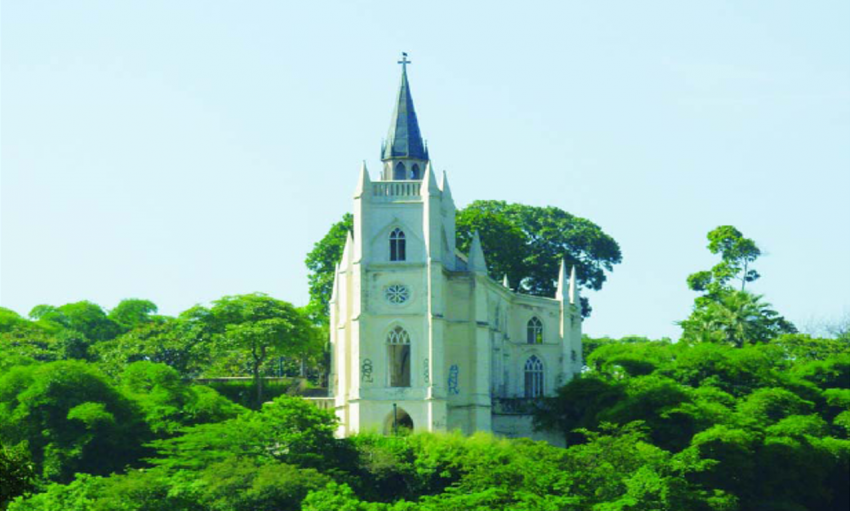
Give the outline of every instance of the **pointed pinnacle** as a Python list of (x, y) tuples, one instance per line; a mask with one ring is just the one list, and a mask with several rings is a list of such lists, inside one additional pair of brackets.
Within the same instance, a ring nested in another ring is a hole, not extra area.
[(468, 259), (468, 264), (469, 270), (478, 273), (487, 274), (487, 266), (480, 238), (478, 231), (474, 231)]
[(558, 276), (556, 294), (556, 298), (562, 300), (568, 296), (567, 282), (566, 277), (566, 271), (565, 260), (562, 258), (560, 262), (559, 272)]
[(576, 271), (575, 266), (572, 266), (571, 271), (569, 283), (569, 300), (571, 304), (579, 304), (578, 285), (576, 277)]
[(366, 164), (364, 159), (361, 165), (360, 174), (357, 186), (354, 194), (355, 198), (361, 197), (368, 189), (369, 185), (371, 182)]
[(436, 182), (436, 179), (433, 172), (433, 168), (430, 161), (427, 162), (420, 190), (420, 194), (423, 196), (439, 194), (439, 189)]

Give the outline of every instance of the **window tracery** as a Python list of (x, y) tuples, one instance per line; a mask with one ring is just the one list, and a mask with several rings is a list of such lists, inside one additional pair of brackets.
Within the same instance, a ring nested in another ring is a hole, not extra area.
[(541, 321), (535, 316), (530, 319), (527, 324), (527, 344), (543, 344), (543, 326)]
[(524, 368), (525, 378), (525, 398), (534, 398), (541, 397), (543, 394), (544, 370), (543, 363), (536, 355), (532, 355), (527, 361)]
[(400, 228), (396, 228), (391, 233), (389, 238), (390, 244), (390, 261), (406, 261), (406, 237), (404, 232)]

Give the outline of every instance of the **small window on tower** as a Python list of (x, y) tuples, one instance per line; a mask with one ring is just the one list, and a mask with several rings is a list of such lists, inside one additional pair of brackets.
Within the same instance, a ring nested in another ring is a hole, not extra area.
[(406, 168), (402, 162), (398, 162), (395, 167), (393, 175), (393, 180), (406, 180)]
[(543, 326), (540, 320), (536, 317), (532, 317), (527, 324), (527, 344), (543, 344)]
[(406, 261), (406, 241), (404, 232), (401, 229), (397, 228), (390, 233), (390, 261)]
[(410, 175), (410, 179), (416, 180), (420, 179), (420, 169), (418, 165), (419, 164), (414, 164), (412, 167)]

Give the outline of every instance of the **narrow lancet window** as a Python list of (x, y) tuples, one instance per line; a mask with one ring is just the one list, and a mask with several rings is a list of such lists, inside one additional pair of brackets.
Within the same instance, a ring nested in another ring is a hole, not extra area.
[(410, 179), (415, 180), (421, 179), (420, 168), (417, 164), (413, 164), (410, 175)]
[(404, 232), (401, 229), (397, 228), (390, 233), (390, 261), (406, 261), (406, 240)]
[(540, 320), (536, 317), (532, 317), (527, 324), (527, 344), (543, 344), (543, 326)]
[(393, 180), (405, 180), (407, 176), (406, 175), (406, 170), (405, 166), (402, 162), (398, 162), (395, 167), (393, 175)]
[(527, 361), (524, 368), (525, 378), (525, 398), (537, 398), (543, 395), (544, 370), (542, 361), (538, 357), (533, 355)]
[(389, 359), (389, 385), (392, 387), (410, 387), (410, 338), (407, 332), (403, 328), (399, 326), (390, 331), (388, 335), (387, 340)]

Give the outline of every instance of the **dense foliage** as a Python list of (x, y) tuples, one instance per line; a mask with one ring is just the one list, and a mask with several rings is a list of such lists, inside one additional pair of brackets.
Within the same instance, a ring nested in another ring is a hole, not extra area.
[[(175, 317), (158, 316), (154, 303), (128, 299), (109, 312), (89, 302), (35, 308), (28, 319), (0, 308), (0, 508), (15, 511), (282, 511), (289, 510), (406, 511), (419, 510), (664, 511), (839, 510), (850, 508), (850, 333), (845, 322), (824, 339), (797, 333), (793, 326), (744, 286), (759, 276), (752, 267), (759, 255), (757, 246), (734, 229), (720, 228), (709, 234), (710, 250), (723, 258), (717, 267), (687, 282), (699, 294), (678, 343), (641, 337), (584, 339), (585, 370), (536, 407), (535, 425), (562, 434), (570, 447), (559, 448), (526, 439), (501, 439), (482, 432), (466, 438), (459, 433), (335, 436), (336, 418), (300, 397), (285, 394), (298, 387), (276, 381), (264, 398), (255, 394), (266, 377), (322, 364), (320, 332), (312, 326), (309, 313), (263, 295), (227, 296), (207, 307), (197, 306)], [(488, 224), (503, 236), (520, 235), (513, 225), (489, 218), (485, 208), (469, 213), (470, 225), (484, 234)], [(212, 377), (252, 375), (236, 384)]]

